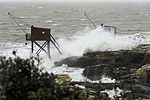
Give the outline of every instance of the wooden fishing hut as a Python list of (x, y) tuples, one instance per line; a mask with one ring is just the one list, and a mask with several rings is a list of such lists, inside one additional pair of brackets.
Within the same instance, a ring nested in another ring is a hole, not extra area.
[[(61, 54), (62, 54), (59, 49), (59, 47), (58, 49), (59, 45), (51, 34), (50, 32), (52, 30), (47, 28), (34, 27), (32, 24), (31, 29), (31, 34), (26, 34), (26, 41), (31, 41), (31, 46), (32, 54), (34, 49), (33, 44), (36, 44), (39, 48), (36, 52), (37, 55), (39, 55), (39, 54), (42, 50), (46, 53), (47, 53), (50, 59), (50, 42), (54, 45), (59, 52)], [(36, 41), (46, 41), (41, 45)], [(44, 49), (47, 45), (47, 51)]]

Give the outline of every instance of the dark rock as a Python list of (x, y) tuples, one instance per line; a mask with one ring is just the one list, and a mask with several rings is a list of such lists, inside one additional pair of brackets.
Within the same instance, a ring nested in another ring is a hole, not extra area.
[(138, 84), (136, 85), (132, 85), (132, 93), (135, 97), (137, 100), (140, 96), (141, 100), (142, 98), (146, 99), (150, 99), (150, 87), (143, 85), (139, 84), (141, 85)]
[(121, 50), (119, 51), (113, 51), (97, 52), (91, 52), (84, 54), (83, 53), (83, 57), (79, 57), (75, 56), (66, 58), (60, 61), (56, 61), (54, 64), (56, 65), (54, 66), (61, 66), (62, 64), (66, 64), (70, 67), (81, 67), (92, 66), (101, 64), (105, 64), (109, 65), (108, 64), (113, 67), (124, 67), (130, 65), (138, 65), (139, 68), (141, 64), (141, 62), (144, 58), (145, 56), (145, 52), (130, 50), (131, 51), (127, 50)]
[[(120, 81), (120, 87), (124, 87), (122, 88), (124, 89), (132, 91), (129, 93), (131, 98), (130, 99), (146, 98), (150, 99), (150, 64), (150, 44), (141, 44), (143, 45), (139, 45), (131, 50), (110, 51), (98, 52), (88, 52), (81, 57), (71, 57), (64, 59), (60, 61), (55, 62), (56, 67), (57, 66), (61, 66), (62, 64), (66, 64), (70, 67), (80, 67), (85, 68), (82, 74), (86, 77), (92, 80), (99, 80), (101, 79), (103, 74), (104, 74), (109, 77), (113, 78)], [(107, 87), (107, 89), (111, 89), (118, 85), (110, 84), (103, 84), (104, 87)], [(88, 84), (87, 88), (88, 87), (89, 87), (95, 84)]]
[(144, 58), (145, 54), (145, 52), (135, 51), (137, 52), (130, 50), (131, 51), (127, 50), (123, 50), (119, 51), (114, 51), (98, 52), (91, 53), (93, 52), (91, 52), (83, 55), (83, 57), (86, 61), (86, 64), (84, 65), (89, 66), (100, 64), (106, 63), (104, 64), (110, 64), (112, 66), (119, 67), (123, 67), (133, 64), (131, 65), (135, 64), (137, 65), (138, 63), (140, 67), (141, 62)]
[(69, 57), (60, 61), (58, 61), (54, 62), (54, 65), (57, 66), (61, 66), (62, 64), (66, 64), (70, 67), (80, 67), (84, 66), (84, 61), (83, 57), (71, 56), (73, 57)]
[(150, 52), (148, 52), (150, 51), (146, 52), (145, 56), (141, 63), (141, 65), (144, 65), (148, 63), (150, 64), (150, 58), (149, 60), (150, 56)]
[[(94, 79), (100, 79), (101, 77), (104, 73), (108, 76), (116, 79), (120, 79), (122, 75), (123, 76), (127, 74), (131, 74), (132, 73), (136, 70), (141, 66), (141, 60), (142, 62), (145, 56), (145, 52), (128, 50), (123, 50), (119, 51), (112, 51), (100, 52), (88, 53), (83, 55), (84, 60), (86, 60), (86, 62), (87, 63), (83, 64), (87, 66), (83, 72), (83, 75), (87, 77), (87, 78)], [(97, 65), (99, 66), (94, 66)]]
[(101, 89), (102, 91), (106, 89), (108, 90), (111, 90), (117, 87), (121, 88), (120, 87), (120, 84), (118, 83), (92, 83), (85, 81), (87, 82), (75, 82), (74, 81), (70, 82), (70, 85), (73, 86), (76, 84), (85, 86), (87, 88), (92, 88), (99, 85), (104, 88)]
[[(90, 79), (95, 80), (100, 79), (103, 74), (105, 73), (107, 76), (111, 76), (112, 78), (119, 79), (123, 76), (127, 75), (128, 74), (133, 74), (137, 69), (141, 67), (141, 65), (148, 63), (150, 63), (150, 54), (148, 50), (150, 49), (150, 45), (146, 44), (142, 44), (144, 45), (139, 45), (135, 48), (132, 49), (134, 50), (126, 50), (114, 51), (96, 52), (88, 52), (81, 57), (73, 56), (74, 57), (69, 57), (60, 61), (54, 62), (55, 66), (61, 66), (62, 64), (66, 64), (70, 67), (81, 67), (86, 69), (83, 71), (83, 75)], [(149, 82), (150, 80), (148, 80), (148, 84)]]
[(87, 77), (92, 80), (97, 80), (101, 79), (102, 75), (106, 74), (104, 75), (108, 76), (112, 76), (110, 77), (115, 76), (113, 72), (112, 71), (111, 67), (108, 65), (103, 64), (103, 65), (90, 66), (86, 67), (84, 71), (83, 70), (83, 75)]
[(150, 77), (149, 78), (150, 74), (150, 64), (146, 64), (148, 65), (145, 65), (140, 68), (132, 74), (128, 74), (121, 77), (121, 80), (122, 84), (127, 84), (125, 83), (132, 84), (150, 84), (149, 82), (150, 80), (149, 81)]

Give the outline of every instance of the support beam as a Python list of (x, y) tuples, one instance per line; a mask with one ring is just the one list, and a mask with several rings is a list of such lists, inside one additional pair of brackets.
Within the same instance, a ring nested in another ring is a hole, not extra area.
[(51, 59), (50, 56), (50, 41), (48, 41), (48, 43), (47, 47), (49, 59)]

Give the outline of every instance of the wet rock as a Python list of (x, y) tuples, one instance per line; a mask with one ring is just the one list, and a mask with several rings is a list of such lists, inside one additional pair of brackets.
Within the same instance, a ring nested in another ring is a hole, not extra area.
[(111, 90), (117, 87), (121, 88), (120, 87), (120, 84), (118, 83), (92, 83), (85, 81), (87, 82), (75, 82), (73, 81), (69, 83), (71, 84), (69, 85), (74, 86), (76, 84), (84, 86), (87, 88), (93, 88), (94, 86), (101, 85), (102, 88), (103, 86), (102, 90), (108, 89), (106, 90), (110, 89)]
[[(80, 67), (85, 68), (82, 74), (86, 77), (92, 80), (99, 80), (101, 79), (103, 74), (104, 74), (107, 76), (117, 80), (120, 81), (120, 87), (123, 87), (123, 89), (127, 89), (127, 90), (131, 91), (132, 97), (133, 99), (137, 98), (146, 98), (150, 99), (150, 54), (150, 44), (141, 44), (131, 50), (110, 51), (98, 52), (88, 52), (81, 57), (71, 57), (64, 59), (60, 61), (55, 62), (56, 67), (57, 66), (61, 66), (62, 64), (66, 64), (70, 67)], [(111, 84), (108, 85), (108, 86), (104, 84), (104, 87), (110, 88), (115, 87)], [(87, 87), (90, 87), (90, 83), (89, 86)]]
[(79, 57), (75, 56), (66, 58), (61, 60), (62, 61), (57, 61), (54, 63), (56, 67), (57, 66), (61, 66), (62, 64), (66, 64), (70, 67), (81, 67), (92, 66), (100, 64), (108, 64), (115, 67), (119, 67), (123, 66), (122, 67), (135, 64), (135, 65), (140, 64), (142, 63), (140, 62), (144, 59), (145, 55), (145, 52), (136, 51), (138, 52), (126, 50), (122, 50), (120, 51), (114, 51), (98, 52), (91, 52), (84, 54), (83, 53), (83, 57)]
[(147, 63), (150, 63), (150, 52), (149, 54), (150, 48), (150, 44), (141, 44), (131, 50), (110, 51), (98, 52), (88, 52), (81, 57), (79, 57), (75, 56), (66, 58), (60, 61), (56, 61), (54, 64), (56, 65), (54, 66), (61, 66), (62, 64), (66, 64), (70, 67), (81, 67), (86, 69), (83, 71), (83, 75), (86, 76), (86, 77), (94, 80), (95, 79), (99, 79), (103, 73), (107, 74), (107, 75), (112, 77), (116, 79), (120, 79), (121, 77), (126, 75), (128, 74), (132, 74), (139, 68), (143, 65)]
[(85, 68), (84, 72), (83, 70), (83, 75), (87, 77), (92, 80), (98, 80), (102, 78), (102, 75), (106, 74), (105, 75), (113, 78), (117, 78), (115, 77), (111, 77), (116, 75), (115, 74), (115, 73), (112, 72), (113, 69), (108, 65), (104, 64), (101, 65), (89, 66)]
[(121, 77), (121, 83), (124, 89), (128, 89), (130, 90), (132, 94), (135, 99), (142, 98), (146, 99), (150, 99), (150, 64), (147, 64), (143, 66), (136, 71), (132, 74), (128, 74), (124, 76)]
[(63, 59), (60, 61), (55, 61), (54, 64), (56, 66), (61, 66), (62, 64), (66, 64), (70, 67), (80, 67), (84, 66), (84, 61), (83, 57), (71, 56), (73, 57), (70, 57)]
[(145, 54), (145, 56), (141, 63), (141, 65), (144, 65), (148, 63), (150, 64), (150, 51), (147, 51)]
[(146, 64), (148, 65), (145, 65), (140, 68), (132, 74), (128, 74), (124, 76), (121, 77), (121, 82), (124, 84), (128, 83), (129, 84), (150, 84), (150, 64)]
[(132, 89), (132, 96), (133, 94), (135, 99), (141, 98), (142, 100), (142, 98), (146, 99), (150, 99), (150, 87), (145, 85), (137, 84), (136, 85), (132, 85), (131, 91)]
[(133, 49), (133, 50), (140, 51), (149, 51), (150, 49), (150, 44), (141, 44), (139, 45), (134, 48)]
[(86, 64), (84, 65), (88, 66), (100, 64), (107, 63), (105, 64), (110, 64), (112, 66), (119, 67), (123, 67), (133, 64), (131, 65), (136, 64), (136, 65), (138, 64), (140, 65), (142, 60), (144, 59), (145, 53), (145, 52), (130, 50), (122, 50), (118, 51), (114, 51), (98, 52), (91, 52), (83, 55), (83, 57), (86, 61)]
[(68, 75), (69, 74), (57, 74), (58, 80), (57, 78), (58, 84), (59, 84), (63, 86), (64, 85), (68, 87), (69, 87), (70, 82), (71, 80)]
[[(134, 73), (134, 71), (138, 69), (141, 65), (141, 60), (142, 62), (145, 56), (145, 52), (130, 50), (122, 50), (120, 51), (115, 51), (97, 52), (84, 54), (83, 57), (86, 63), (83, 65), (86, 65), (86, 67), (84, 71), (83, 70), (83, 75), (87, 77), (87, 78), (94, 79), (100, 79), (103, 74), (105, 73), (106, 75), (116, 79), (120, 79), (122, 75), (123, 76), (129, 74)], [(95, 66), (96, 65), (98, 66)]]

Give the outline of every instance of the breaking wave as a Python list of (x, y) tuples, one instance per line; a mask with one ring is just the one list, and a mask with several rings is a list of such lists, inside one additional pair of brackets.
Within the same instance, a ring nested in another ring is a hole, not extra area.
[[(112, 51), (126, 49), (131, 50), (131, 49), (139, 44), (149, 43), (150, 41), (150, 36), (149, 34), (150, 32), (130, 34), (121, 34), (117, 33), (116, 35), (105, 31), (101, 28), (103, 27), (99, 27), (93, 30), (87, 27), (85, 29), (80, 31), (76, 32), (76, 34), (71, 36), (72, 37), (57, 37), (57, 40), (55, 40), (59, 43), (60, 49), (63, 55), (59, 54), (59, 53), (51, 43), (51, 59), (54, 61), (62, 59), (67, 57), (74, 56), (81, 56), (85, 53), (87, 52), (100, 51)], [(9, 45), (9, 48), (7, 48), (3, 47), (0, 53), (4, 55), (13, 55), (8, 53), (11, 53), (14, 49), (18, 49), (16, 50), (24, 53), (21, 54), (20, 52), (19, 55), (20, 57), (24, 57), (24, 54), (29, 54), (30, 56), (31, 51), (31, 50), (28, 49), (31, 48), (30, 42), (29, 41), (28, 45), (22, 45), (21, 43), (15, 42), (11, 43), (10, 42), (6, 43), (0, 43)], [(41, 52), (40, 57), (46, 58), (44, 57), (48, 55), (44, 53), (46, 52)], [(16, 48), (16, 46), (14, 46), (19, 44), (20, 44), (23, 46)], [(38, 47), (34, 47), (35, 51), (36, 50), (40, 49)], [(8, 52), (4, 52), (6, 51), (10, 51)], [(28, 56), (26, 56), (26, 57), (30, 57)], [(22, 49), (23, 48), (25, 49)], [(5, 48), (5, 51), (4, 50)]]
[[(52, 72), (56, 74), (61, 73), (68, 74), (72, 80), (73, 81), (84, 81), (85, 79), (81, 74), (83, 70), (82, 68), (70, 68), (69, 66), (65, 65), (63, 65), (59, 67), (54, 67), (54, 62), (62, 59), (67, 57), (74, 56), (81, 56), (84, 54), (82, 53), (97, 51), (113, 51), (117, 50), (126, 49), (130, 50), (131, 49), (139, 44), (149, 43), (150, 41), (150, 36), (149, 34), (150, 32), (141, 33), (129, 34), (131, 35), (123, 34), (125, 35), (119, 34), (117, 33), (116, 35), (105, 31), (101, 27), (95, 28), (97, 29), (92, 30), (87, 27), (83, 30), (79, 31), (74, 35), (68, 39), (68, 37), (57, 37), (57, 42), (58, 42), (60, 46), (60, 50), (63, 54), (64, 55), (59, 54), (59, 53), (51, 43), (51, 60), (50, 60), (45, 52), (41, 52), (39, 56), (43, 59), (41, 67), (45, 66), (45, 70), (49, 71), (47, 72)], [(15, 56), (11, 54), (13, 50), (17, 51), (17, 55), (23, 58), (27, 58), (30, 57), (31, 53), (31, 48), (30, 41), (27, 46), (23, 43), (13, 42), (2, 42), (4, 43), (0, 43), (0, 46), (3, 47), (0, 51), (1, 56), (9, 56), (13, 57)], [(34, 52), (39, 49), (38, 47), (34, 47)], [(109, 79), (106, 80), (110, 81)], [(80, 78), (80, 79), (78, 78), (79, 76)]]
[(148, 34), (141, 33), (137, 33), (128, 35), (122, 35), (117, 33), (116, 35), (109, 32), (104, 31), (101, 26), (93, 30), (88, 29), (90, 28), (86, 28), (83, 30), (78, 32), (74, 35), (71, 38), (71, 40), (66, 38), (60, 38), (57, 40), (60, 45), (60, 49), (62, 52), (64, 57), (75, 56), (82, 56), (83, 54), (83, 53), (95, 51), (113, 51), (125, 49), (131, 50), (132, 48), (133, 47), (138, 45), (139, 44), (148, 43), (150, 41), (149, 38)]

